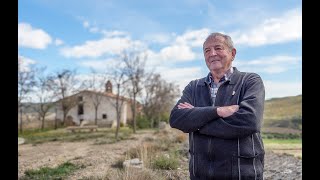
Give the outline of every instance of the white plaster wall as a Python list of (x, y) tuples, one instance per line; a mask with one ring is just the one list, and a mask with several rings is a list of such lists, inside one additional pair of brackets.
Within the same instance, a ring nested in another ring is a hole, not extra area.
[[(101, 102), (98, 108), (97, 114), (98, 124), (104, 124), (109, 122), (112, 121), (113, 127), (116, 123), (116, 112), (114, 106), (111, 104), (114, 103), (115, 105), (115, 99), (109, 97), (103, 96), (101, 100)], [(95, 112), (94, 105), (91, 98), (88, 94), (82, 93), (78, 95), (82, 95), (83, 99), (84, 107), (84, 112), (83, 119), (87, 121), (90, 121), (90, 123), (94, 123), (95, 116)], [(132, 115), (130, 105), (126, 102), (125, 101), (122, 107), (122, 114), (120, 120), (120, 121), (126, 125), (128, 117), (130, 120)], [(78, 115), (78, 105), (74, 107), (69, 111), (67, 116), (72, 116), (74, 122), (78, 124), (80, 124), (80, 118)], [(58, 107), (57, 116), (57, 118), (62, 120), (63, 118), (63, 114), (61, 108), (62, 107)], [(107, 119), (102, 119), (102, 114), (107, 114)]]

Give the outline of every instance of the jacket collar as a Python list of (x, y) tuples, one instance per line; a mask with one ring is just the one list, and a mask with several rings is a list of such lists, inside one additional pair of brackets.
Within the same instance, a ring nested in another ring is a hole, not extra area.
[[(236, 67), (233, 67), (233, 72), (229, 79), (226, 81), (229, 81), (230, 86), (231, 84), (235, 84), (238, 80), (240, 76), (241, 72), (239, 71), (238, 70)], [(199, 78), (198, 86), (206, 86), (207, 84), (206, 80), (208, 76), (205, 77), (200, 79)]]

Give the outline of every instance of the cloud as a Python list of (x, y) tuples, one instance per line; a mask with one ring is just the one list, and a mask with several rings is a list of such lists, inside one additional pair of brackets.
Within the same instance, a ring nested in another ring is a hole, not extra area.
[(99, 32), (99, 28), (97, 27), (92, 27), (88, 30), (93, 33), (98, 33)]
[(52, 38), (43, 30), (41, 29), (37, 29), (33, 28), (30, 24), (24, 23), (19, 23), (18, 26), (18, 46), (30, 48), (39, 49), (44, 49), (52, 42)]
[(205, 39), (209, 34), (210, 30), (206, 28), (202, 28), (202, 29), (190, 31), (188, 31), (182, 35), (177, 37), (175, 41), (175, 44), (187, 45), (193, 47), (202, 47), (203, 43)]
[(301, 68), (301, 62), (302, 58), (300, 57), (289, 56), (283, 55), (276, 55), (278, 56), (273, 56), (263, 57), (253, 60), (246, 61), (242, 60), (238, 60), (236, 59), (233, 63), (233, 65), (237, 67), (243, 71), (254, 72), (262, 72), (272, 74), (284, 72), (290, 70), (288, 69)]
[(22, 72), (25, 72), (30, 71), (30, 67), (32, 64), (36, 64), (36, 61), (29, 58), (23, 57), (25, 56), (18, 55), (18, 61), (19, 67)]
[(128, 33), (124, 31), (120, 31), (116, 30), (110, 31), (102, 30), (101, 33), (106, 37), (114, 37), (118, 36), (118, 37), (120, 36), (129, 37), (129, 33)]
[(145, 39), (143, 40), (149, 43), (162, 44), (167, 44), (171, 42), (175, 35), (175, 34), (171, 33), (173, 34), (163, 33), (155, 33), (151, 34), (148, 34), (144, 35), (143, 39)]
[(200, 67), (185, 67), (179, 68), (162, 66), (161, 67), (157, 67), (156, 72), (160, 73), (163, 78), (167, 81), (176, 83), (178, 85), (181, 92), (184, 88), (190, 81), (198, 78), (201, 77), (201, 72), (202, 68)]
[(265, 89), (266, 99), (277, 97), (295, 96), (301, 94), (302, 94), (302, 82), (284, 82), (268, 81), (264, 81)]
[(113, 59), (109, 58), (111, 59), (95, 60), (85, 60), (80, 62), (79, 64), (82, 66), (95, 69), (96, 70), (100, 70), (98, 71), (102, 70), (106, 71), (111, 70), (119, 64), (119, 60), (115, 59)]
[(64, 44), (64, 42), (60, 39), (56, 38), (58, 39), (55, 39), (55, 45), (58, 46)]
[(117, 55), (121, 54), (124, 50), (128, 49), (133, 50), (138, 49), (142, 49), (144, 48), (144, 44), (142, 42), (138, 41), (133, 41), (128, 37), (113, 37), (109, 38), (104, 38), (100, 40), (94, 41), (86, 41), (83, 45), (79, 45), (77, 46), (64, 48), (60, 50), (60, 52), (63, 56), (68, 57), (82, 58), (83, 57), (91, 57), (95, 58), (99, 57), (103, 55)]
[(168, 60), (172, 60), (176, 59), (177, 60), (186, 61), (194, 59), (195, 55), (192, 51), (190, 47), (188, 46), (183, 45), (179, 46), (180, 45), (176, 45), (172, 46), (166, 47), (162, 49), (161, 50), (159, 54), (164, 58), (162, 59)]
[(170, 35), (158, 34), (158, 36), (154, 36), (154, 37), (158, 37), (164, 39), (163, 43), (164, 42), (169, 40), (167, 39), (172, 39), (173, 36), (176, 36), (176, 38), (172, 40), (171, 44), (164, 47), (158, 52), (149, 49), (147, 51), (149, 62), (147, 62), (151, 65), (158, 65), (163, 63), (172, 64), (181, 62), (192, 61), (202, 57), (202, 54), (197, 53), (192, 50), (193, 47), (202, 47), (204, 40), (209, 34), (209, 29), (205, 28), (197, 30), (189, 31), (188, 31), (183, 34), (179, 36), (177, 36), (174, 34)]
[(281, 17), (275, 18), (271, 18), (264, 20), (261, 24), (255, 25), (253, 29), (247, 31), (247, 33), (233, 32), (229, 34), (233, 37), (235, 44), (243, 45), (248, 46), (260, 46), (270, 44), (284, 43), (290, 41), (301, 40), (302, 36), (302, 12), (300, 8), (295, 9), (285, 12)]
[(129, 33), (128, 33), (124, 31), (120, 31), (116, 30), (108, 31), (100, 28), (95, 25), (91, 25), (93, 24), (88, 22), (90, 21), (84, 20), (83, 22), (83, 26), (85, 29), (89, 29), (89, 32), (94, 33), (99, 33), (105, 35), (103, 36), (107, 38), (114, 37), (118, 37), (122, 36), (129, 37)]
[(85, 28), (89, 28), (90, 25), (88, 21), (84, 21), (83, 24), (84, 29)]

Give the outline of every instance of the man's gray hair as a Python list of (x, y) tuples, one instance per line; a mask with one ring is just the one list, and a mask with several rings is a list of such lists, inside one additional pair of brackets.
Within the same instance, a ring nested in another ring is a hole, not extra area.
[(212, 33), (208, 36), (203, 44), (203, 49), (205, 44), (208, 40), (214, 39), (218, 36), (220, 36), (224, 38), (225, 39), (225, 43), (229, 48), (231, 51), (234, 47), (234, 45), (232, 40), (230, 36), (220, 33), (217, 32), (213, 33)]

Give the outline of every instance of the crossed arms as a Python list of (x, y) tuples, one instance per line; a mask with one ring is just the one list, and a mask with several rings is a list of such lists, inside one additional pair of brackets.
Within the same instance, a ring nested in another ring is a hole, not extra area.
[(260, 131), (264, 105), (264, 99), (265, 95), (263, 83), (260, 77), (253, 73), (246, 81), (244, 85), (244, 94), (239, 105), (235, 105), (219, 107), (205, 106), (207, 107), (194, 107), (192, 104), (192, 97), (193, 85), (190, 83), (184, 90), (181, 98), (171, 112), (170, 119), (170, 123), (171, 127), (179, 129), (187, 133), (198, 131), (201, 134), (218, 137), (226, 139), (241, 138)]

